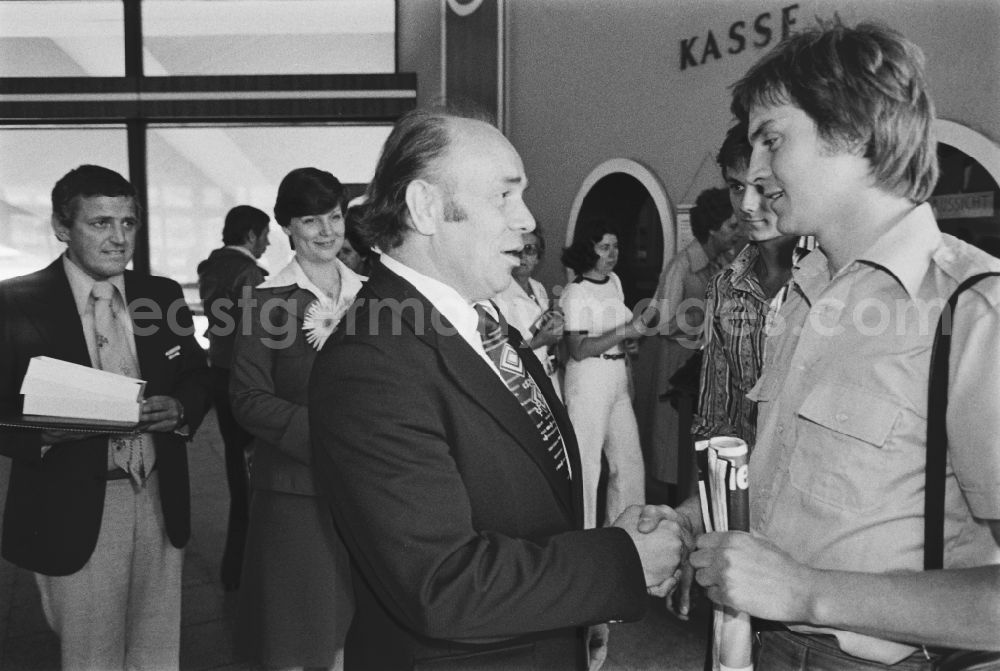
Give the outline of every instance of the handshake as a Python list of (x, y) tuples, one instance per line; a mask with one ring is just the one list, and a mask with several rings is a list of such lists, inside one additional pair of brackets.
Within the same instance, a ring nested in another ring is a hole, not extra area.
[(696, 527), (682, 509), (675, 510), (667, 506), (634, 505), (627, 508), (615, 521), (613, 525), (624, 529), (632, 539), (639, 554), (649, 595), (667, 597), (681, 582), (684, 565), (690, 553), (694, 551)]

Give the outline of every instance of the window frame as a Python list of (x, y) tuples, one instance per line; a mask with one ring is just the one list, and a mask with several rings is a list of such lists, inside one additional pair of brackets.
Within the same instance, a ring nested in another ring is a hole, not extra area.
[(326, 125), (342, 123), (346, 125), (393, 123), (405, 112), (416, 107), (417, 85), (415, 73), (399, 73), (399, 0), (395, 1), (395, 73), (377, 74), (238, 75), (145, 77), (143, 70), (142, 1), (122, 0), (124, 12), (125, 77), (0, 77), (0, 126), (23, 125), (125, 125), (128, 153), (129, 179), (138, 192), (144, 223), (137, 237), (133, 266), (138, 272), (150, 273), (148, 217), (147, 129), (152, 123), (280, 125), (295, 123)]

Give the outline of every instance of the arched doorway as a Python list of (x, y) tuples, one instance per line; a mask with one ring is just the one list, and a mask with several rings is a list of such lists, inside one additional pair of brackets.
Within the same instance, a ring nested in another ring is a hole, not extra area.
[(981, 134), (955, 122), (938, 120), (935, 127), (938, 137), (938, 158), (941, 171), (938, 183), (930, 200), (940, 229), (1000, 257), (1000, 216), (997, 212), (997, 204), (1000, 200), (1000, 147)]
[(595, 218), (606, 218), (619, 230), (620, 257), (616, 272), (622, 281), (626, 302), (632, 308), (639, 300), (653, 296), (663, 264), (675, 253), (676, 237), (673, 214), (663, 186), (651, 170), (634, 160), (617, 158), (606, 161), (593, 169), (582, 184), (573, 203), (567, 228), (566, 245), (571, 244), (580, 223)]

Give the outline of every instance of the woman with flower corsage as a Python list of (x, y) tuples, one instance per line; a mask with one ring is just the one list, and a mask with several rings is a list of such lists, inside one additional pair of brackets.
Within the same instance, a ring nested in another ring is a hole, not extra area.
[(237, 653), (260, 669), (342, 668), (344, 639), (354, 611), (348, 555), (334, 527), (328, 509), (316, 489), (312, 475), (306, 392), (310, 373), (316, 355), (348, 309), (361, 286), (362, 278), (336, 258), (344, 240), (345, 187), (331, 174), (315, 168), (299, 168), (287, 174), (280, 184), (274, 209), (275, 219), (289, 238), (294, 255), (286, 267), (258, 286), (244, 312), (235, 347), (230, 393), (235, 417), (255, 438), (251, 475), (252, 497), (236, 627)]

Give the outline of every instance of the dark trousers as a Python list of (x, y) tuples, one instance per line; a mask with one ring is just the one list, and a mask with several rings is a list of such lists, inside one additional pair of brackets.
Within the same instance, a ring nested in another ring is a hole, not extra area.
[(234, 418), (229, 400), (230, 369), (213, 366), (211, 373), (212, 395), (224, 448), (226, 477), (230, 494), (230, 505), (227, 532), (221, 567), (221, 579), (226, 589), (235, 589), (239, 586), (249, 515), (249, 477), (245, 455), (251, 444), (252, 436), (241, 427)]

